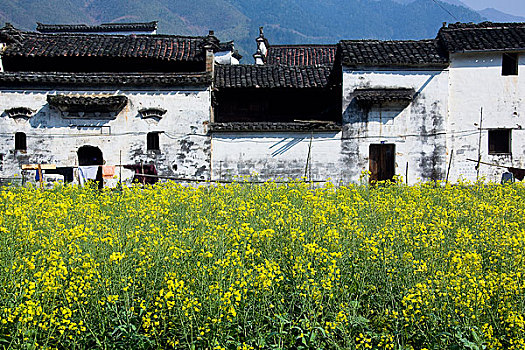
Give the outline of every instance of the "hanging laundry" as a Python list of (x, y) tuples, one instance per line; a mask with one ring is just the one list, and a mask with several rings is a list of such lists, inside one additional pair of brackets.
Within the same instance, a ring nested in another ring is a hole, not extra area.
[(55, 169), (44, 170), (45, 174), (54, 174), (61, 175), (64, 177), (64, 181), (65, 183), (69, 183), (73, 182), (73, 177), (74, 179), (73, 172), (73, 168), (71, 167), (58, 167)]
[(509, 167), (508, 170), (510, 172), (514, 175), (514, 178), (520, 181), (522, 181), (525, 177), (525, 169), (524, 169)]
[(82, 187), (85, 183), (90, 180), (96, 180), (99, 168), (98, 164), (94, 166), (79, 166), (78, 168), (79, 182)]
[(502, 174), (501, 183), (502, 184), (509, 183), (513, 183), (514, 181), (514, 175), (510, 172), (505, 172)]
[(115, 173), (115, 166), (111, 166), (105, 165), (103, 166), (102, 167), (102, 175), (104, 179), (111, 179), (114, 177)]
[(150, 175), (154, 175), (154, 176), (158, 175), (156, 168), (154, 164), (134, 164), (132, 165), (124, 165), (124, 168), (129, 169), (135, 172), (134, 179), (133, 177), (133, 182), (136, 182), (144, 184), (154, 184), (158, 182), (158, 177), (141, 176), (141, 174)]

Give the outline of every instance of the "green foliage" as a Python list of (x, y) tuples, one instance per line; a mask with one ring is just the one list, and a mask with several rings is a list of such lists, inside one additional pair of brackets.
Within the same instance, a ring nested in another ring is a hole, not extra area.
[(522, 349), (525, 345), (525, 295), (523, 253), (525, 246), (525, 186), (521, 183), (503, 186), (494, 184), (459, 184), (454, 186), (430, 183), (412, 187), (388, 183), (370, 187), (362, 185), (314, 188), (305, 183), (255, 185), (247, 183), (218, 186), (186, 187), (172, 183), (150, 187), (125, 188), (117, 191), (61, 186), (48, 190), (20, 187), (0, 188), (0, 347), (16, 349), (129, 349), (373, 349)]

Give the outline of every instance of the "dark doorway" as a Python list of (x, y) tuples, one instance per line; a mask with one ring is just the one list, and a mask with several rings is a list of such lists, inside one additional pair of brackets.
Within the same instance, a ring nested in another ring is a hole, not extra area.
[(83, 146), (78, 149), (77, 154), (78, 156), (79, 166), (91, 166), (98, 165), (99, 167), (96, 177), (96, 181), (99, 189), (103, 187), (102, 168), (101, 167), (104, 163), (102, 151), (98, 147), (90, 146)]
[(159, 134), (161, 134), (158, 132), (151, 132), (147, 134), (147, 150), (151, 150), (156, 151), (160, 150)]
[(395, 144), (371, 144), (369, 148), (369, 169), (371, 173), (370, 178), (370, 182), (374, 182), (388, 180), (393, 180), (395, 173)]
[(16, 133), (15, 134), (15, 150), (24, 151), (28, 150), (27, 149), (27, 145), (26, 134), (22, 132), (18, 132)]

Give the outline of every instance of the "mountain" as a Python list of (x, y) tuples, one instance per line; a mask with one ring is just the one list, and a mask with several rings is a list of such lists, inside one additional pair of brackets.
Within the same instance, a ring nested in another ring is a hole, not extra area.
[(488, 8), (478, 11), (482, 16), (486, 18), (490, 21), (497, 22), (525, 22), (525, 17), (517, 16), (508, 14), (497, 10), (493, 8)]
[[(459, 0), (441, 0), (441, 2), (446, 3), (457, 6), (460, 6), (468, 8), (470, 7), (466, 5), (466, 4)], [(402, 4), (408, 4), (413, 2), (416, 0), (393, 0), (395, 1)]]
[(159, 33), (166, 33), (186, 35), (206, 35), (209, 29), (213, 29), (221, 40), (235, 40), (236, 46), (245, 57), (244, 64), (253, 62), (252, 56), (256, 47), (254, 39), (258, 34), (258, 26), (264, 26), (265, 34), (271, 44), (324, 43), (336, 43), (342, 39), (360, 39), (364, 38), (387, 39), (410, 39), (433, 38), (443, 22), (477, 22), (483, 20), (482, 16), (468, 8), (434, 0), (267, 0), (263, 1), (253, 0), (0, 0), (0, 22), (10, 22), (16, 27), (27, 30), (35, 30), (36, 22), (49, 23), (76, 23), (95, 24), (113, 22), (159, 21)]

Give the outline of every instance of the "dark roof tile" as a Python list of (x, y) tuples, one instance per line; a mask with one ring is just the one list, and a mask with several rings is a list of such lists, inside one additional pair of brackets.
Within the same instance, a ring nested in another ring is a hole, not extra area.
[(315, 67), (311, 66), (281, 66), (259, 65), (222, 65), (215, 68), (215, 87), (220, 88), (320, 88), (327, 87), (330, 83), (331, 68), (324, 66)]
[(279, 65), (279, 64), (292, 66), (319, 65), (331, 65), (335, 62), (336, 45), (272, 45), (268, 50), (266, 59), (266, 63), (270, 65)]
[(470, 23), (460, 23), (450, 24), (446, 27), (442, 27), (438, 33), (438, 37), (449, 52), (487, 51), (521, 51), (525, 50), (525, 23), (501, 23), (484, 22), (476, 24)]
[(22, 32), (10, 27), (0, 28), (0, 39), (4, 38), (9, 43), (3, 53), (3, 57), (74, 57), (135, 58), (147, 58), (166, 61), (204, 61), (204, 51), (202, 47), (206, 37), (197, 37), (166, 35), (114, 35), (92, 34), (45, 34), (30, 32)]
[(443, 66), (447, 65), (448, 61), (447, 53), (441, 48), (437, 40), (401, 41), (360, 40), (342, 40), (339, 44), (339, 48), (341, 52), (341, 57), (343, 65), (347, 65), (354, 66), (358, 65), (373, 66)]

